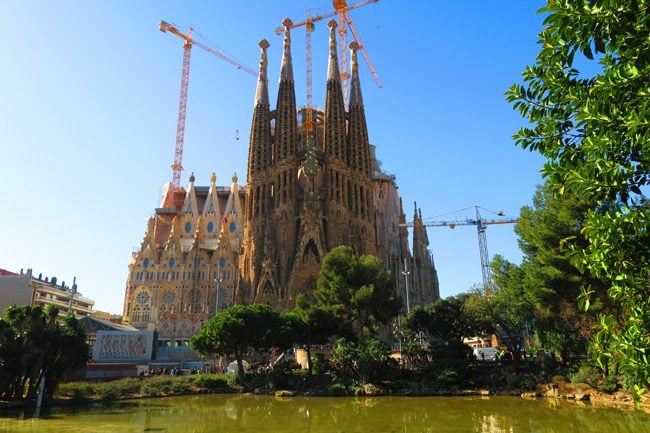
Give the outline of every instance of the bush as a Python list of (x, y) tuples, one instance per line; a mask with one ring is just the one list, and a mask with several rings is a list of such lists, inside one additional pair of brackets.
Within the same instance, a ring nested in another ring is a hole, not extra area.
[(300, 368), (296, 362), (292, 361), (288, 361), (284, 362), (277, 363), (268, 373), (267, 380), (267, 385), (269, 389), (293, 388), (300, 384), (295, 383), (300, 380), (300, 376), (296, 370)]
[(334, 383), (329, 386), (328, 390), (328, 394), (332, 396), (347, 396), (349, 391), (348, 388), (345, 384), (341, 383)]
[(142, 380), (133, 378), (124, 378), (116, 380), (104, 382), (73, 382), (61, 384), (56, 392), (56, 397), (66, 397), (78, 400), (86, 400), (97, 399), (105, 401), (110, 401), (128, 397), (134, 395), (139, 394)]
[(598, 390), (605, 393), (611, 393), (615, 392), (618, 388), (618, 381), (616, 376), (614, 375), (607, 375), (603, 380), (599, 387), (598, 385)]
[(94, 384), (87, 382), (69, 382), (67, 383), (63, 383), (59, 385), (55, 394), (58, 397), (69, 398), (75, 400), (89, 400), (96, 392)]
[(224, 376), (228, 386), (234, 386), (238, 384), (239, 384), (239, 379), (237, 373), (231, 372), (227, 372)]
[(111, 386), (115, 388), (120, 395), (125, 396), (139, 393), (141, 387), (142, 381), (141, 379), (131, 378), (124, 378), (116, 381), (104, 382), (103, 384)]
[(329, 361), (327, 361), (323, 353), (315, 353), (312, 359), (312, 368), (313, 374), (317, 375), (321, 375), (326, 373), (330, 369)]
[(596, 388), (602, 379), (602, 370), (596, 367), (589, 363), (585, 363), (580, 366), (578, 371), (573, 374), (570, 378), (571, 382), (576, 383), (585, 383), (595, 388)]
[(147, 381), (143, 382), (141, 389), (142, 394), (146, 396), (160, 396), (174, 392), (178, 392), (173, 389), (174, 382), (175, 384), (178, 381), (171, 378), (161, 377), (159, 378), (153, 378)]
[(390, 374), (397, 371), (397, 361), (390, 357), (391, 352), (390, 347), (380, 340), (373, 336), (369, 335), (363, 335), (358, 343), (351, 342), (344, 339), (339, 339), (335, 344), (332, 353), (332, 361), (340, 366), (343, 370), (343, 374), (356, 379), (363, 383), (369, 383), (387, 378)]
[(201, 374), (193, 377), (192, 381), (194, 386), (202, 388), (224, 388), (228, 387), (228, 382), (226, 377), (222, 375)]
[(537, 386), (537, 382), (534, 379), (526, 377), (520, 377), (522, 378), (518, 378), (516, 382), (516, 386), (522, 390), (529, 391), (535, 390)]
[[(101, 400), (106, 401), (110, 401), (117, 400), (122, 396), (119, 391), (119, 387), (109, 386), (99, 386), (96, 390), (97, 395)], [(105, 383), (101, 385), (106, 385)]]

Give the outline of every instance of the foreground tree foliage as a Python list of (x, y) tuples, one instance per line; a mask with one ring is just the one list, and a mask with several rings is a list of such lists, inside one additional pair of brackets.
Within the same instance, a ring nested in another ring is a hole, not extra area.
[(261, 304), (252, 305), (237, 305), (227, 309), (212, 317), (202, 328), (199, 333), (193, 336), (190, 341), (191, 347), (198, 352), (204, 354), (234, 355), (238, 366), (238, 375), (240, 382), (244, 381), (243, 355), (251, 348), (258, 350), (265, 350), (273, 347), (286, 348), (294, 341), (290, 334), (292, 325), (282, 326), (280, 315), (269, 306)]
[(58, 308), (49, 305), (45, 310), (38, 306), (33, 307), (23, 306), (10, 306), (0, 320), (0, 398), (9, 400), (36, 399), (41, 380), (45, 380), (44, 397), (47, 401), (51, 397), (64, 376), (85, 365), (89, 358), (89, 348), (85, 341), (85, 334), (80, 328), (76, 319), (70, 315), (62, 319), (58, 317)]
[(317, 288), (315, 292), (316, 306), (329, 311), (338, 320), (340, 325), (336, 335), (357, 339), (363, 334), (364, 330), (376, 332), (380, 326), (388, 324), (398, 313), (401, 306), (401, 300), (396, 296), (390, 272), (384, 269), (382, 261), (374, 256), (355, 256), (351, 248), (346, 246), (340, 246), (331, 250), (324, 258), (317, 283)]
[[(593, 328), (596, 323), (596, 313), (605, 311), (608, 307), (608, 300), (605, 295), (606, 283), (592, 276), (590, 272), (580, 272), (572, 263), (563, 242), (570, 237), (575, 247), (585, 248), (588, 244), (581, 233), (586, 215), (596, 205), (583, 197), (566, 192), (560, 197), (555, 197), (547, 184), (539, 187), (533, 199), (533, 206), (522, 207), (515, 231), (519, 238), (519, 245), (524, 255), (521, 265), (517, 266), (496, 256), (492, 264), (495, 286), (495, 291), (490, 300), (490, 309), (496, 321), (508, 335), (523, 338), (521, 334), (525, 327), (536, 336), (541, 346), (560, 354), (563, 361), (568, 359), (569, 354), (580, 355), (585, 353), (587, 342), (594, 338)], [(585, 283), (600, 294), (591, 311), (586, 312), (578, 308), (578, 298)]]
[(480, 309), (473, 303), (474, 294), (464, 293), (458, 295), (438, 300), (423, 307), (414, 307), (406, 317), (405, 324), (410, 330), (420, 333), (424, 332), (435, 339), (448, 345), (459, 346), (463, 345), (463, 339), (480, 335), (487, 335), (493, 331), (491, 322), (485, 311)]
[(356, 341), (350, 341), (343, 338), (337, 340), (333, 348), (331, 358), (333, 363), (338, 366), (340, 371), (348, 377), (351, 377), (363, 384), (382, 380), (387, 378), (396, 368), (398, 362), (390, 357), (391, 353), (390, 347), (384, 342), (380, 340), (372, 334), (366, 332)]
[(303, 295), (299, 295), (296, 304), (296, 308), (291, 312), (287, 314), (292, 316), (294, 333), (294, 342), (305, 348), (307, 353), (308, 375), (312, 375), (313, 366), (310, 345), (323, 345), (328, 343), (331, 337), (335, 336), (341, 327), (339, 321), (332, 313), (330, 309), (315, 305), (309, 303)]
[[(607, 295), (614, 308), (600, 314), (597, 333), (591, 346), (595, 359), (603, 369), (612, 361), (635, 383), (638, 396), (650, 387), (650, 280), (650, 210), (646, 196), (650, 175), (650, 24), (649, 2), (645, 0), (548, 0), (548, 5), (540, 11), (547, 14), (540, 37), (541, 50), (534, 65), (527, 68), (523, 74), (524, 84), (515, 84), (506, 95), (531, 125), (520, 130), (515, 136), (518, 146), (539, 152), (549, 159), (544, 168), (544, 176), (557, 194), (572, 193), (594, 201), (598, 206), (587, 213), (582, 231), (587, 246), (571, 244), (573, 264), (597, 278), (607, 281)], [(583, 307), (590, 310), (594, 296), (599, 296), (598, 289), (587, 284), (580, 295)]]
[[(423, 308), (419, 306), (412, 309), (402, 321), (406, 332), (407, 341), (403, 342), (404, 353), (412, 365), (421, 368), (426, 367), (432, 360), (459, 360), (466, 363), (471, 350), (464, 342), (464, 338), (488, 335), (494, 331), (493, 323), (487, 309), (487, 304), (482, 297), (474, 293), (463, 293), (458, 295), (439, 300), (427, 305)], [(425, 342), (429, 342), (430, 353), (423, 350), (422, 346)]]

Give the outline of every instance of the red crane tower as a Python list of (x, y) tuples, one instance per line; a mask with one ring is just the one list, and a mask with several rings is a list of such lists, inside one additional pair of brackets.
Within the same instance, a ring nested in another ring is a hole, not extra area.
[(183, 169), (182, 162), (182, 158), (184, 143), (185, 124), (190, 65), (190, 56), (192, 45), (197, 46), (229, 63), (234, 66), (254, 76), (258, 76), (256, 72), (246, 66), (216, 50), (209, 47), (191, 38), (193, 29), (190, 27), (187, 34), (183, 34), (174, 26), (162, 20), (159, 25), (160, 32), (169, 32), (183, 39), (185, 42), (183, 46), (184, 50), (183, 59), (180, 92), (176, 139), (174, 161), (171, 167), (173, 171), (171, 186), (171, 191), (168, 192), (166, 202), (163, 207), (169, 207), (176, 206), (179, 194), (181, 190), (180, 183), (181, 173)]

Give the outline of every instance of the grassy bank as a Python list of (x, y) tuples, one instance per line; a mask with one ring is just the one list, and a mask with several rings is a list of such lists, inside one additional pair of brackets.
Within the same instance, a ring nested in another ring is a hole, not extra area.
[(74, 402), (105, 402), (118, 400), (193, 394), (216, 393), (236, 393), (247, 392), (259, 394), (318, 396), (377, 396), (381, 395), (412, 396), (471, 395), (520, 395), (534, 398), (543, 397), (582, 400), (612, 404), (632, 404), (630, 393), (622, 388), (615, 389), (584, 383), (584, 375), (576, 374), (570, 379), (556, 368), (542, 369), (530, 363), (516, 363), (509, 366), (486, 364), (456, 370), (448, 368), (422, 371), (406, 370), (395, 371), (391, 376), (372, 384), (360, 382), (344, 376), (339, 376), (334, 372), (310, 376), (305, 371), (279, 368), (263, 374), (248, 373), (244, 384), (238, 384), (235, 374), (223, 375), (156, 376), (150, 377), (127, 378), (110, 381), (89, 381), (62, 383), (54, 396), (55, 403)]
[(134, 398), (151, 397), (162, 397), (170, 395), (178, 395), (195, 393), (218, 392), (235, 392), (236, 390), (229, 385), (229, 380), (223, 375), (218, 375), (200, 374), (202, 375), (178, 376), (160, 376), (137, 378), (126, 378), (110, 381), (85, 381), (64, 383), (59, 386), (55, 394), (55, 400), (92, 401), (109, 401)]

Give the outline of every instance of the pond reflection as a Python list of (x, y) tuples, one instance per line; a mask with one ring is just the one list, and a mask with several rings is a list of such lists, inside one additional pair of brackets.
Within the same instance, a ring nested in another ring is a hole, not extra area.
[(94, 406), (82, 408), (55, 408), (41, 419), (0, 418), (0, 432), (74, 433), (79, 432), (115, 433), (148, 432), (180, 433), (305, 432), (313, 433), (330, 432), (442, 433), (447, 432), (515, 433), (529, 432), (548, 433), (582, 432), (587, 433), (650, 433), (650, 415), (640, 411), (608, 408), (604, 409), (573, 402), (528, 401), (513, 397), (391, 397), (373, 398), (281, 398), (245, 395), (212, 395), (143, 400), (106, 406)]

